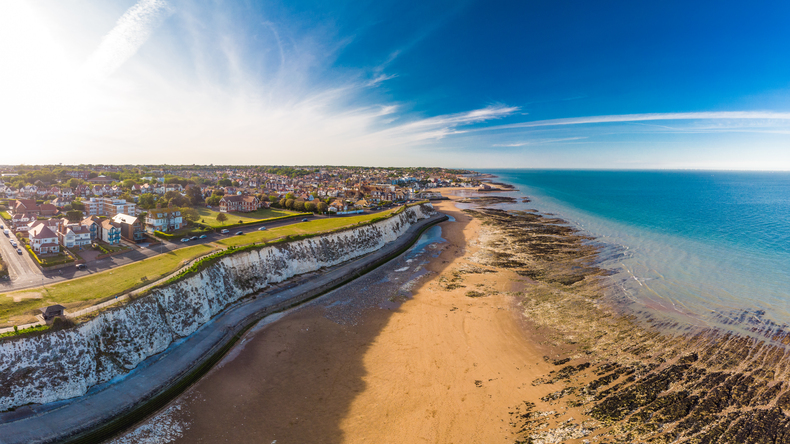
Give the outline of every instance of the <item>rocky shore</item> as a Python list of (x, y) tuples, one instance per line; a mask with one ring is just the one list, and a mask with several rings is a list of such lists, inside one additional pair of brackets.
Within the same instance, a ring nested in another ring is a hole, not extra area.
[[(518, 200), (490, 194), (479, 200), (464, 189), (464, 197), (438, 203), (439, 210), (455, 218), (441, 225), (441, 240), (429, 245), (421, 256), (406, 255), (348, 285), (247, 334), (238, 350), (167, 408), (115, 442), (121, 444), (149, 442), (143, 436), (158, 436), (156, 442), (361, 442), (394, 443), (422, 441), (436, 443), (790, 443), (790, 398), (784, 329), (759, 323), (759, 312), (734, 317), (754, 332), (750, 337), (722, 331), (683, 328), (676, 323), (623, 310), (624, 304), (607, 295), (608, 271), (598, 265), (603, 247), (558, 217), (531, 210), (516, 211)], [(463, 211), (454, 207), (459, 201), (477, 206)], [(178, 428), (177, 436), (162, 438)]]
[[(512, 425), (518, 435), (516, 442), (548, 443), (571, 442), (618, 442), (771, 443), (790, 442), (790, 396), (786, 355), (787, 336), (778, 330), (766, 338), (747, 337), (715, 330), (688, 329), (685, 333), (668, 333), (662, 327), (638, 322), (603, 296), (605, 271), (596, 266), (597, 246), (562, 220), (532, 213), (499, 209), (475, 209), (466, 212), (483, 221), (480, 249), (476, 257), (481, 266), (494, 270), (510, 269), (531, 281), (517, 297), (527, 329), (537, 332), (551, 352), (543, 358), (557, 369), (531, 382), (532, 386), (551, 385), (553, 392), (538, 399), (526, 399), (510, 411)], [(463, 286), (463, 278), (455, 283)]]

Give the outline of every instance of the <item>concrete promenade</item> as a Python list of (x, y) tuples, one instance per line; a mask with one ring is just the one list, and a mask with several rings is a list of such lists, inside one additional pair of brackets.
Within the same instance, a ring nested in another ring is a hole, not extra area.
[(268, 314), (300, 303), (344, 283), (389, 260), (415, 241), (426, 227), (448, 219), (440, 214), (416, 223), (402, 236), (375, 252), (329, 269), (303, 275), (236, 303), (219, 314), (193, 334), (169, 347), (166, 351), (149, 358), (118, 382), (93, 388), (86, 396), (48, 404), (22, 407), (14, 411), (0, 414), (0, 444), (45, 443), (64, 441), (107, 423), (130, 412), (176, 384), (223, 349), (239, 333)]

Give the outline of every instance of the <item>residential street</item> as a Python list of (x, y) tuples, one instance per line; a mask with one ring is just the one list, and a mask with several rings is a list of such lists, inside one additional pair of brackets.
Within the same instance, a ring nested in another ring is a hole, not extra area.
[[(12, 232), (8, 237), (2, 235), (0, 241), (0, 253), (8, 266), (11, 282), (4, 280), (0, 280), (0, 292), (19, 282), (25, 282), (29, 286), (37, 282), (41, 285), (43, 275), (30, 256), (24, 249), (22, 254), (18, 254), (9, 241), (11, 239), (17, 239)], [(4, 229), (9, 228), (0, 220), (0, 232)]]
[[(234, 235), (238, 232), (249, 233), (256, 232), (262, 225), (271, 228), (299, 223), (304, 219), (310, 220), (330, 217), (333, 218), (349, 216), (328, 216), (312, 215), (302, 217), (270, 222), (264, 222), (239, 228), (230, 228), (228, 234), (210, 233), (206, 239), (191, 240), (187, 242), (174, 241), (176, 242), (165, 241), (160, 244), (151, 245), (144, 243), (136, 245), (131, 251), (103, 259), (87, 262), (87, 269), (77, 270), (75, 266), (67, 267), (57, 270), (41, 272), (27, 252), (23, 251), (22, 255), (17, 254), (7, 239), (1, 242), (0, 251), (9, 264), (11, 281), (0, 281), (0, 293), (19, 290), (52, 284), (79, 277), (85, 276), (135, 262), (177, 249), (217, 241)], [(123, 242), (128, 246), (133, 244)]]

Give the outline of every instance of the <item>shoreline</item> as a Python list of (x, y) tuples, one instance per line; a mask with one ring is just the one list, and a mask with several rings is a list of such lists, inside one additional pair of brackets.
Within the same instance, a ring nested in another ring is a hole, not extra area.
[[(58, 402), (58, 407), (32, 414), (24, 414), (26, 407), (2, 414), (8, 420), (0, 425), (1, 442), (94, 442), (107, 437), (143, 418), (171, 400), (201, 376), (229, 350), (240, 334), (259, 321), (261, 316), (265, 316), (304, 302), (355, 278), (388, 261), (417, 240), (424, 229), (442, 220), (444, 216), (438, 215), (417, 222), (400, 238), (377, 251), (341, 265), (318, 276), (297, 278), (302, 285), (277, 289), (267, 298), (250, 298), (217, 316), (195, 333), (158, 356), (140, 372), (133, 372), (121, 382), (81, 397)], [(82, 414), (75, 414), (74, 409), (81, 406)], [(99, 411), (97, 405), (103, 406)]]
[[(398, 293), (389, 304), (380, 293), (394, 290), (379, 283), (393, 281), (408, 264), (398, 261), (247, 334), (236, 351), (164, 410), (112, 444), (141, 443), (140, 436), (161, 430), (162, 424), (177, 424), (180, 432), (160, 442), (215, 442), (227, 439), (243, 442), (479, 442), (581, 443), (586, 442), (786, 442), (785, 428), (790, 426), (790, 391), (786, 391), (790, 364), (784, 364), (785, 348), (762, 341), (714, 331), (693, 331), (671, 336), (622, 314), (603, 295), (600, 277), (606, 273), (595, 265), (596, 250), (587, 237), (554, 215), (481, 209), (459, 210), (455, 202), (481, 195), (474, 190), (449, 189), (463, 195), (436, 205), (457, 220), (441, 224), (447, 242), (436, 244), (436, 252), (405, 296)], [(786, 334), (772, 339), (787, 344)], [(354, 322), (343, 322), (345, 309)]]
[[(420, 256), (412, 251), (366, 276), (316, 300), (245, 336), (239, 348), (167, 408), (112, 443), (136, 443), (152, 436), (163, 442), (218, 442), (226, 439), (237, 442), (447, 442), (513, 442), (517, 437), (510, 426), (508, 410), (520, 403), (522, 391), (545, 397), (550, 388), (529, 386), (529, 381), (551, 371), (553, 364), (543, 361), (544, 349), (522, 346), (528, 343), (515, 310), (514, 293), (521, 290), (525, 279), (506, 271), (494, 280), (475, 263), (467, 261), (467, 252), (478, 248), (470, 235), (479, 230), (480, 222), (454, 207), (452, 200), (435, 203), (437, 210), (455, 217), (455, 222), (440, 223), (443, 241), (431, 243)], [(179, 424), (181, 435), (165, 441), (167, 424)], [(514, 379), (524, 379), (517, 390), (510, 384)], [(459, 277), (465, 282), (464, 287), (451, 285)], [(467, 292), (482, 292), (485, 296), (467, 296)], [(473, 413), (475, 421), (465, 419)]]
[[(528, 399), (529, 406), (520, 413), (520, 422), (525, 432), (524, 437), (547, 442), (573, 442), (573, 437), (605, 442), (609, 439), (632, 441), (671, 442), (764, 442), (784, 439), (783, 427), (790, 422), (790, 392), (785, 391), (789, 368), (782, 360), (786, 353), (787, 333), (779, 329), (760, 331), (757, 324), (752, 325), (755, 336), (747, 337), (715, 328), (699, 329), (688, 328), (682, 332), (665, 332), (659, 318), (637, 323), (635, 317), (617, 306), (618, 301), (603, 297), (603, 289), (592, 282), (558, 286), (545, 276), (525, 301), (525, 313), (531, 321), (554, 331), (556, 344), (574, 344), (581, 353), (567, 353), (568, 364), (548, 379), (536, 380), (532, 384), (557, 383), (559, 390), (549, 397), (549, 406)], [(574, 416), (583, 420), (576, 422), (547, 421), (548, 411), (563, 404), (570, 410), (580, 407)], [(511, 246), (518, 243), (518, 236), (507, 236)], [(499, 224), (500, 234), (508, 231), (509, 224)], [(517, 256), (520, 248), (513, 248), (509, 252)], [(535, 215), (524, 215), (528, 219), (534, 219)]]

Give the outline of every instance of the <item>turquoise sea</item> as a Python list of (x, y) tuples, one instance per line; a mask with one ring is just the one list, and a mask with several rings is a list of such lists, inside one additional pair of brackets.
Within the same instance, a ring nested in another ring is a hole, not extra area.
[(601, 263), (613, 273), (607, 280), (609, 294), (636, 312), (681, 329), (691, 326), (714, 327), (754, 333), (760, 330), (774, 330), (790, 323), (790, 172), (661, 171), (486, 170), (501, 181), (518, 186), (520, 195), (528, 196), (533, 202), (518, 205), (559, 216), (596, 238), (602, 244)]

